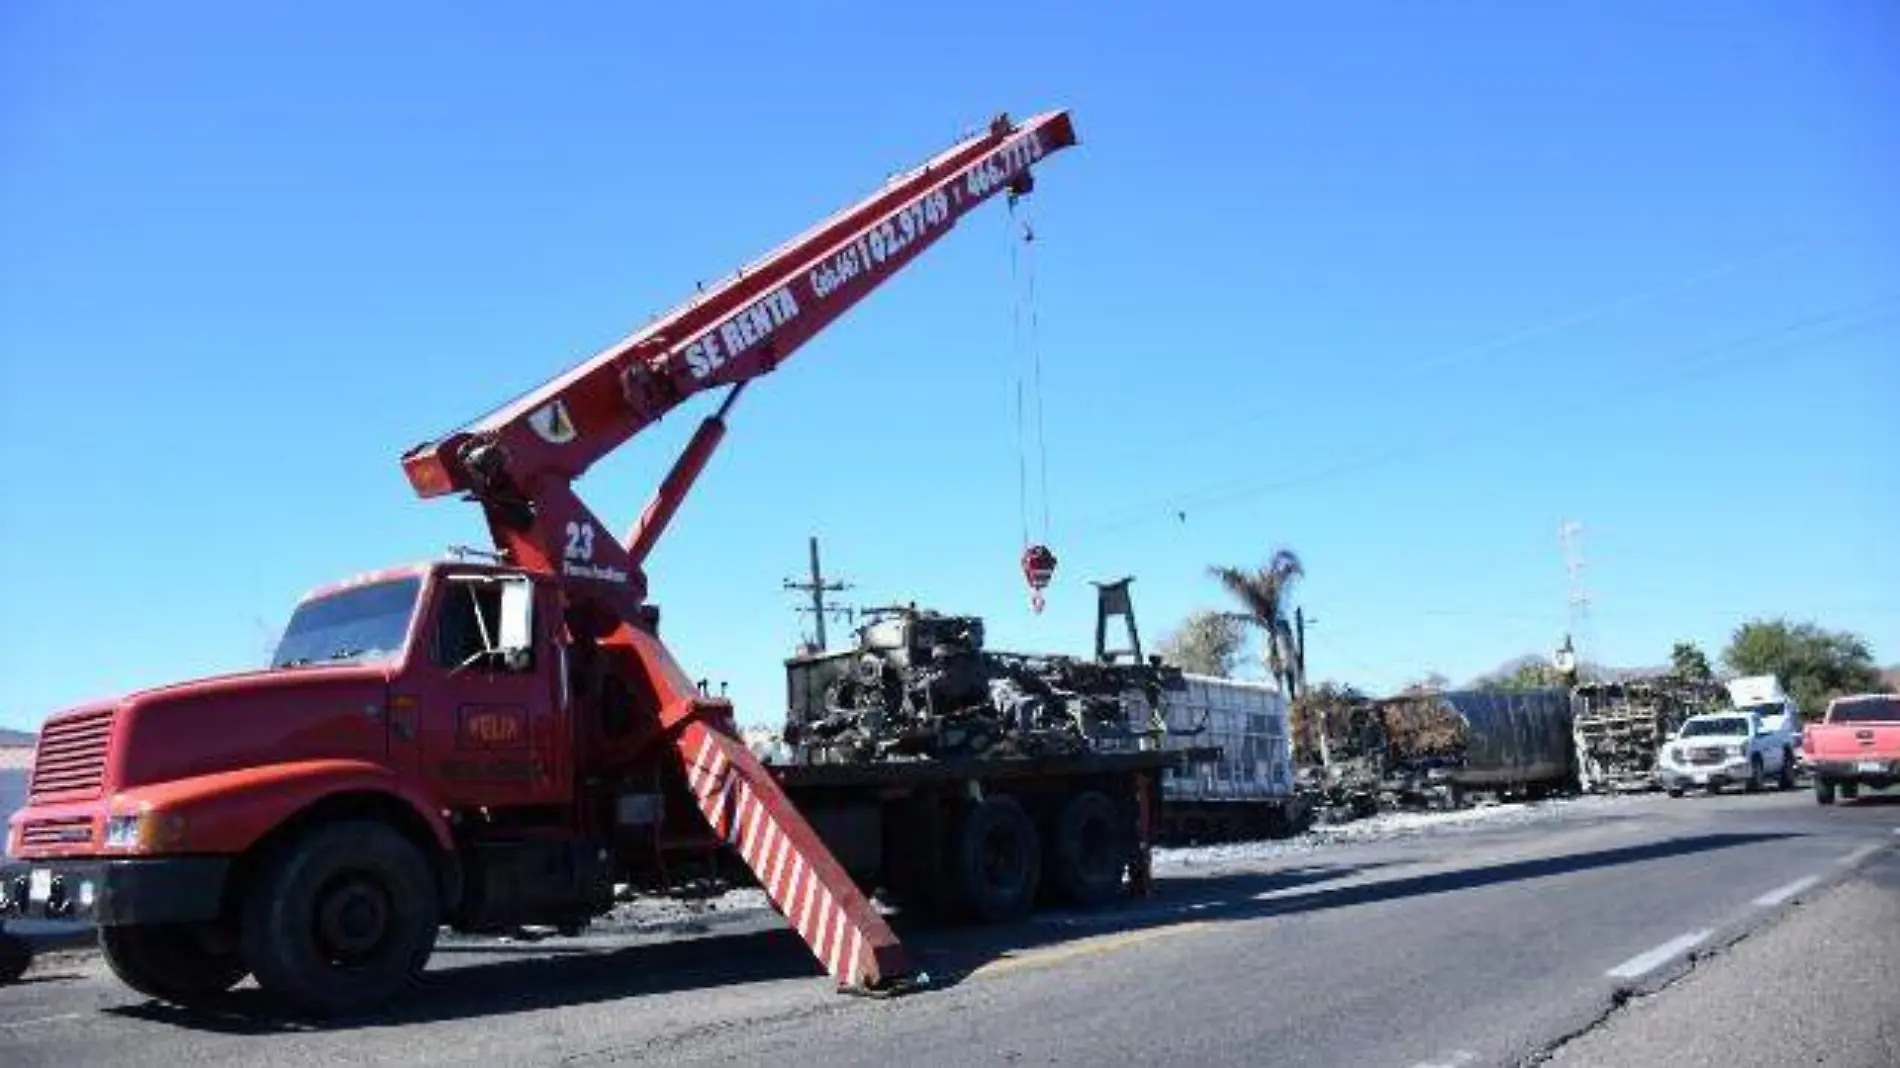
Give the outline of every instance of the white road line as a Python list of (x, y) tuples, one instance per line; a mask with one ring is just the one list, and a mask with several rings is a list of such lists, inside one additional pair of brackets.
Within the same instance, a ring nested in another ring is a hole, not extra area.
[(0, 1021), (0, 1028), (10, 1029), (42, 1024), (54, 1023), (79, 1018), (82, 1014), (75, 1012), (15, 1021)]
[(1610, 977), (1626, 979), (1637, 978), (1659, 967), (1674, 957), (1692, 948), (1711, 936), (1712, 930), (1702, 930), (1680, 936), (1620, 964), (1607, 973)]
[(1874, 844), (1870, 844), (1861, 847), (1841, 858), (1838, 863), (1844, 866), (1853, 866), (1885, 847)]
[(1810, 875), (1798, 879), (1761, 895), (1754, 899), (1754, 905), (1764, 908), (1772, 908), (1801, 893), (1819, 883), (1820, 879), (1819, 875)]
[(1423, 1061), (1415, 1063), (1411, 1068), (1455, 1068), (1472, 1063), (1477, 1059), (1475, 1054), (1466, 1050), (1458, 1050), (1451, 1053), (1447, 1059), (1436, 1061)]

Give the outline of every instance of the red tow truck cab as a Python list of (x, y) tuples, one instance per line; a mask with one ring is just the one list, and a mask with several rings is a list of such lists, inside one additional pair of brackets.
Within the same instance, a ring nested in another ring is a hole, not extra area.
[(1805, 759), (1814, 777), (1816, 797), (1820, 804), (1833, 804), (1837, 795), (1849, 800), (1856, 798), (1861, 788), (1882, 789), (1900, 783), (1900, 694), (1882, 693), (1838, 697), (1830, 702), (1823, 720), (1805, 727), (1803, 746)]
[[(11, 873), (4, 900), (18, 912), (94, 921), (104, 927), (212, 922), (270, 847), (305, 823), (373, 817), (393, 827), (432, 861), (450, 861), (471, 842), (506, 838), (493, 821), (477, 826), (483, 812), (559, 810), (553, 825), (580, 831), (612, 815), (580, 811), (573, 783), (625, 754), (608, 740), (576, 738), (575, 671), (554, 585), (543, 575), (459, 560), (388, 570), (313, 592), (295, 611), (268, 668), (152, 689), (56, 714), (43, 727), (30, 782), (29, 804), (9, 820), (7, 852), (25, 863)], [(565, 856), (573, 875), (558, 893), (518, 894), (514, 883), (462, 859), (436, 865), (449, 922), (474, 929), (586, 917), (613, 888), (604, 866)], [(614, 719), (626, 740), (653, 741), (661, 689), (623, 690)], [(648, 766), (648, 795), (660, 793), (666, 777)], [(671, 667), (656, 641), (641, 653)], [(516, 843), (538, 856), (552, 841)], [(687, 689), (675, 667), (667, 689)]]

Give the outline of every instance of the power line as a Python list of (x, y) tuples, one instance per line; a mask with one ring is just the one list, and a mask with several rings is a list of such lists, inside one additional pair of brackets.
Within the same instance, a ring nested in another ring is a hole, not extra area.
[(1226, 483), (1163, 499), (1163, 503), (1118, 510), (1077, 528), (1076, 533), (1095, 533), (1174, 518), (1184, 518), (1188, 510), (1202, 511), (1245, 498), (1307, 484), (1417, 456), (1428, 451), (1486, 436), (1500, 428), (1515, 429), (1546, 423), (1552, 414), (1569, 414), (1648, 391), (1659, 386), (1678, 385), (1742, 360), (1734, 354), (1754, 349), (1753, 355), (1777, 351), (1797, 342), (1842, 339), (1866, 328), (1900, 307), (1900, 291), (1855, 305), (1847, 306), (1658, 361), (1674, 371), (1632, 380), (1594, 395), (1567, 394), (1567, 401), (1487, 422), (1482, 428), (1456, 430), (1365, 456), (1343, 460), (1282, 478)]

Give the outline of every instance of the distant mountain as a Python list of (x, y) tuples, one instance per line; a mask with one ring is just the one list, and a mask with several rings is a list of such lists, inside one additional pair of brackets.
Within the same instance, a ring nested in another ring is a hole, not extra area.
[[(1586, 660), (1580, 663), (1579, 677), (1587, 681), (1617, 681), (1630, 678), (1662, 674), (1670, 669), (1666, 666), (1619, 667)], [(1550, 656), (1541, 654), (1527, 654), (1506, 661), (1490, 671), (1481, 673), (1468, 681), (1461, 688), (1477, 688), (1488, 682), (1512, 677), (1528, 666), (1550, 667)]]
[(5, 728), (0, 728), (0, 747), (30, 746), (36, 743), (36, 737), (34, 733)]

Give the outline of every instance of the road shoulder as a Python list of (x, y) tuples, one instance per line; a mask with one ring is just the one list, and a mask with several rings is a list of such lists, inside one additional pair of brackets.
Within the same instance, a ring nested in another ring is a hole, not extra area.
[(1653, 994), (1633, 999), (1600, 1025), (1562, 1045), (1544, 1064), (1557, 1068), (1606, 1065), (1668, 1064), (1685, 1068), (1708, 1065), (1723, 1068), (1818, 1063), (1876, 1068), (1900, 1064), (1900, 853), (1888, 849), (1834, 887), (1793, 905), (1787, 915), (1700, 963), (1690, 973)]

